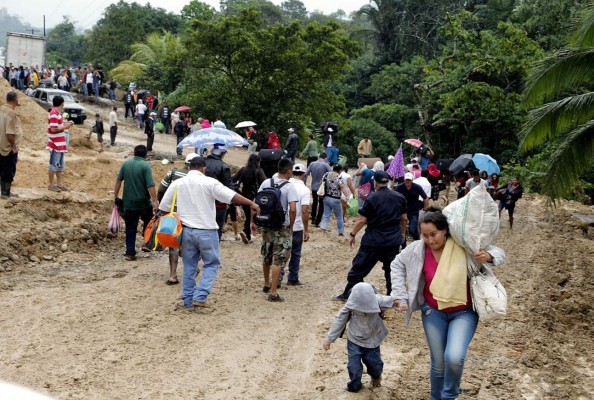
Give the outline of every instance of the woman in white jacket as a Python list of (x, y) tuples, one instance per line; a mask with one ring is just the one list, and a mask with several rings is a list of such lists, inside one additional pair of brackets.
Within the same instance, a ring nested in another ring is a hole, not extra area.
[[(413, 311), (421, 310), (422, 322), (430, 352), (431, 362), (430, 376), (431, 390), (431, 400), (447, 400), (456, 399), (460, 393), (460, 385), (466, 353), (477, 326), (479, 316), (473, 309), (469, 288), (469, 282), (466, 272), (466, 252), (450, 238), (447, 218), (437, 208), (430, 208), (420, 221), (421, 240), (415, 241), (400, 253), (391, 264), (392, 296), (398, 303), (398, 310), (405, 313), (405, 324), (409, 323)], [(500, 248), (489, 246), (474, 254), (474, 258), (489, 269), (505, 262), (505, 252)]]

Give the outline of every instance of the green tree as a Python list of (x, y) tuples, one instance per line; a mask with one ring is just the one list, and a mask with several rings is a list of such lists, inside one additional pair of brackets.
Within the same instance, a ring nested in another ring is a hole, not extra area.
[(344, 100), (330, 88), (330, 83), (340, 77), (348, 65), (350, 58), (357, 55), (357, 45), (340, 33), (338, 25), (332, 23), (324, 25), (312, 23), (304, 27), (297, 21), (287, 25), (266, 26), (257, 13), (251, 10), (244, 10), (239, 15), (213, 21), (197, 23), (197, 28), (184, 38), (188, 56), (188, 67), (186, 71), (186, 98), (194, 107), (212, 115), (224, 112), (229, 120), (253, 119), (261, 126), (275, 126), (280, 133), (288, 126), (305, 127), (310, 120), (317, 121), (325, 120), (344, 111)]
[(305, 21), (308, 16), (308, 12), (304, 4), (299, 0), (286, 0), (281, 3), (281, 8), (286, 14), (289, 20), (298, 20)]
[(225, 9), (225, 16), (239, 15), (242, 11), (249, 10), (253, 10), (258, 12), (260, 18), (264, 23), (266, 25), (280, 24), (285, 22), (285, 13), (282, 8), (267, 0), (226, 0)]
[(181, 17), (184, 21), (189, 22), (193, 20), (207, 21), (211, 20), (216, 16), (217, 12), (213, 7), (207, 4), (197, 0), (191, 0), (188, 4), (183, 7), (181, 11)]
[(122, 83), (137, 82), (140, 87), (155, 91), (159, 90), (165, 93), (170, 93), (174, 91), (181, 80), (183, 73), (183, 54), (184, 50), (182, 46), (179, 38), (168, 32), (162, 35), (155, 32), (150, 34), (144, 43), (136, 43), (131, 46), (133, 53), (129, 60), (123, 61), (116, 67), (110, 71), (110, 76)]
[(525, 91), (526, 105), (534, 108), (530, 112), (520, 136), (520, 150), (527, 151), (551, 141), (556, 142), (556, 149), (549, 158), (545, 168), (542, 183), (542, 190), (553, 202), (557, 199), (568, 196), (579, 181), (580, 176), (592, 168), (594, 161), (594, 100), (592, 64), (594, 60), (594, 6), (589, 6), (584, 12), (575, 27), (566, 47), (555, 54), (545, 59), (531, 72)]
[(167, 31), (176, 34), (181, 26), (181, 17), (160, 8), (154, 8), (149, 4), (140, 6), (137, 2), (127, 3), (121, 0), (116, 4), (112, 4), (106, 8), (102, 17), (88, 34), (88, 44), (86, 48), (86, 60), (101, 64), (107, 68), (111, 68), (119, 62), (130, 58), (132, 54), (131, 44), (143, 42), (149, 33)]
[(47, 46), (46, 46), (48, 62), (51, 65), (58, 65), (67, 66), (80, 64), (84, 56), (84, 43), (82, 35), (78, 35), (73, 22), (67, 16), (63, 16), (63, 21), (55, 26), (49, 33), (47, 39)]

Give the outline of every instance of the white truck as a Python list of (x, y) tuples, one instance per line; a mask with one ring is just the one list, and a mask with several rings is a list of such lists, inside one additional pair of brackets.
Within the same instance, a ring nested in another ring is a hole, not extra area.
[(22, 66), (25, 67), (34, 66), (32, 67), (45, 65), (46, 47), (46, 38), (43, 36), (10, 32), (7, 32), (5, 64), (6, 66), (11, 64), (16, 67)]

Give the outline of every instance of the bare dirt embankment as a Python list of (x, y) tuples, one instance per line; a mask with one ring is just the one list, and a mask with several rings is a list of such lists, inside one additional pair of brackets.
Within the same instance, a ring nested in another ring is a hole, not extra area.
[[(16, 382), (64, 399), (178, 399), (429, 399), (429, 355), (418, 316), (404, 329), (400, 314), (387, 321), (391, 332), (382, 346), (385, 368), (383, 387), (350, 395), (344, 389), (347, 380), (345, 340), (339, 339), (328, 353), (320, 348), (328, 327), (341, 305), (329, 300), (341, 290), (354, 253), (343, 238), (313, 229), (311, 241), (304, 245), (301, 277), (307, 286), (280, 289), (287, 302), (271, 305), (261, 291), (262, 282), (258, 241), (246, 246), (233, 240), (223, 240), (221, 251), (223, 266), (210, 298), (216, 308), (212, 314), (188, 314), (178, 310), (180, 287), (164, 285), (168, 270), (167, 253), (146, 254), (134, 263), (123, 261), (124, 235), (109, 239), (106, 227), (111, 207), (113, 184), (119, 165), (145, 137), (131, 122), (122, 122), (117, 146), (99, 154), (86, 146), (83, 137), (91, 122), (74, 130), (73, 146), (67, 157), (66, 184), (73, 192), (54, 194), (46, 190), (45, 111), (25, 98), (19, 111), (26, 127), (14, 189), (22, 198), (17, 202), (0, 201), (3, 234), (0, 238), (0, 329), (0, 379)], [(515, 230), (509, 231), (505, 216), (497, 245), (507, 250), (508, 263), (497, 273), (510, 293), (510, 313), (505, 320), (480, 325), (467, 357), (462, 399), (590, 399), (594, 397), (592, 305), (594, 245), (592, 228), (585, 233), (573, 213), (592, 214), (592, 208), (569, 202), (552, 211), (545, 208), (542, 197), (529, 194), (518, 203)], [(173, 154), (174, 137), (157, 134), (156, 151)], [(247, 156), (242, 150), (231, 150), (227, 162), (240, 166)], [(156, 181), (172, 166), (151, 161)], [(380, 267), (368, 279), (378, 287), (385, 287)], [(98, 110), (107, 119), (108, 108), (85, 104), (91, 116)], [(0, 99), (6, 95), (3, 81), (0, 85)]]

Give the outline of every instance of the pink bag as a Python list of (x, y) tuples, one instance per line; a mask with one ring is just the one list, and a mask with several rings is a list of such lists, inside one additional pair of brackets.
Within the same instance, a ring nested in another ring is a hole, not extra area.
[(116, 234), (118, 233), (121, 227), (120, 216), (117, 206), (114, 205), (110, 220), (108, 224), (108, 228), (111, 233)]
[(365, 200), (370, 193), (371, 191), (371, 184), (372, 183), (368, 182), (358, 187), (358, 194), (361, 198), (361, 199)]

